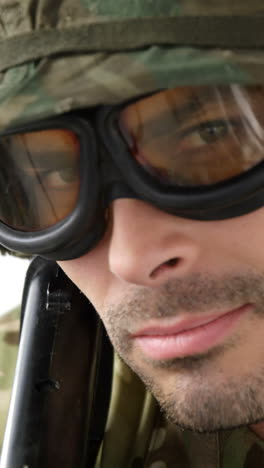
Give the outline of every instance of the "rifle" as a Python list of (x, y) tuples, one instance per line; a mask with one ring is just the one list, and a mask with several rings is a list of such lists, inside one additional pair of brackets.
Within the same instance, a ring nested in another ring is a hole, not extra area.
[(111, 390), (113, 359), (113, 350), (102, 324), (92, 305), (63, 272), (55, 262), (36, 257), (30, 264), (26, 277), (22, 302), (21, 327), (20, 342), (14, 381), (0, 464), (0, 468), (93, 468), (103, 438), (110, 398)]

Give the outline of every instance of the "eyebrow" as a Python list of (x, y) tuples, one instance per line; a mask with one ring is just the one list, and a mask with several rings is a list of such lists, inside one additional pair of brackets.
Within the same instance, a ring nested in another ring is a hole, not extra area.
[(198, 96), (197, 93), (193, 93), (188, 97), (184, 103), (179, 106), (171, 108), (176, 117), (183, 118), (189, 117), (203, 109), (205, 104), (210, 104), (210, 103), (218, 101), (217, 96), (206, 88), (204, 88)]
[[(166, 116), (170, 114), (174, 117), (173, 126), (179, 124), (179, 131), (182, 126), (185, 119), (192, 117), (199, 112), (204, 109), (205, 105), (208, 105), (212, 103), (218, 102), (218, 98), (216, 94), (212, 92), (212, 89), (205, 87), (198, 93), (192, 93), (182, 104), (177, 106), (176, 100), (171, 102), (175, 105), (173, 105), (168, 109), (162, 112), (156, 117), (149, 119), (145, 121), (143, 127), (147, 128), (148, 127), (152, 128), (155, 132), (155, 136), (159, 136), (163, 135), (165, 130), (164, 125), (168, 125), (168, 122), (166, 122)], [(221, 97), (230, 99), (231, 95), (229, 89), (223, 87), (221, 90)], [(141, 121), (139, 118), (139, 128), (143, 128), (140, 125)], [(167, 103), (171, 104), (168, 98)], [(168, 130), (168, 127), (165, 128)]]

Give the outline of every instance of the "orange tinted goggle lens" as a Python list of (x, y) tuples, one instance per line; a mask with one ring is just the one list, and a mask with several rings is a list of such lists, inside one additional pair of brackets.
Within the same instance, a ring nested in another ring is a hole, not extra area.
[(119, 127), (132, 155), (141, 167), (160, 182), (185, 187), (206, 186), (229, 180), (251, 169), (263, 160), (264, 154), (264, 86), (244, 87), (237, 85), (229, 86), (184, 87), (163, 91), (137, 101), (128, 106), (121, 111), (119, 122)]
[(0, 184), (0, 189), (5, 201), (0, 209), (0, 220), (10, 227), (28, 232), (40, 230), (51, 227), (65, 218), (72, 213), (76, 206), (80, 189), (80, 144), (78, 136), (72, 130), (59, 128), (18, 133), (0, 137), (0, 162), (2, 178)]

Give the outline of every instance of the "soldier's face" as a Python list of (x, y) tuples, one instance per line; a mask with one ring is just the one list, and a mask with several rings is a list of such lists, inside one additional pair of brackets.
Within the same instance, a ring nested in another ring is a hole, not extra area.
[(251, 423), (264, 417), (264, 250), (263, 246), (264, 208), (247, 215), (229, 220), (204, 222), (184, 219), (170, 215), (142, 201), (130, 199), (115, 200), (111, 208), (111, 221), (106, 235), (95, 249), (78, 259), (59, 263), (65, 272), (88, 297), (102, 318), (116, 351), (141, 377), (173, 420), (179, 424), (198, 430), (211, 430)]

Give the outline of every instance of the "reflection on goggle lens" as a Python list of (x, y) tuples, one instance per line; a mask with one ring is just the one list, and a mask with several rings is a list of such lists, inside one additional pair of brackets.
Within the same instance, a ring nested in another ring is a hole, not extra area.
[(10, 135), (0, 138), (0, 162), (1, 178), (0, 189), (7, 203), (0, 213), (0, 218), (4, 223), (13, 228), (25, 231), (36, 231), (50, 227), (62, 220), (74, 210), (78, 199), (80, 183), (80, 145), (78, 137), (70, 129), (50, 129)]
[(163, 183), (186, 187), (191, 186), (206, 186), (226, 181), (247, 171), (263, 160), (264, 150), (264, 97), (263, 88), (258, 86), (245, 88), (235, 85), (223, 87), (204, 87), (180, 88), (163, 91), (131, 104), (122, 111), (119, 120), (119, 128), (135, 160), (149, 173)]

